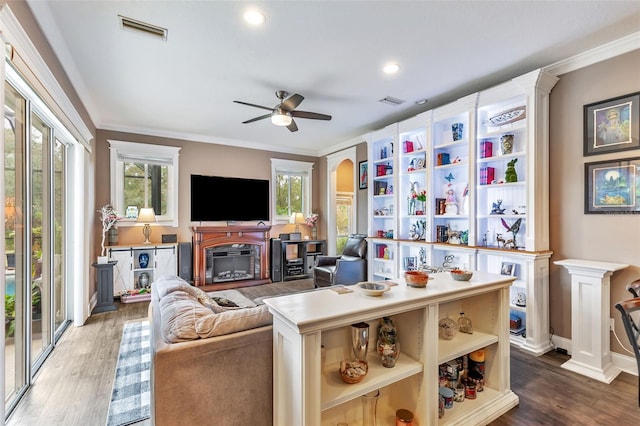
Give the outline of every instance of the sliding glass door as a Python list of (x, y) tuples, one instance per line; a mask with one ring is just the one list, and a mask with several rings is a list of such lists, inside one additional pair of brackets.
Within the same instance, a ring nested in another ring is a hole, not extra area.
[(5, 233), (5, 245), (7, 256), (5, 263), (5, 313), (7, 320), (5, 326), (5, 412), (9, 414), (26, 390), (48, 354), (53, 350), (54, 340), (69, 323), (67, 308), (68, 292), (65, 283), (65, 262), (66, 146), (56, 135), (57, 129), (44, 118), (48, 112), (31, 91), (5, 81), (4, 120), (5, 124)]
[(28, 246), (25, 242), (25, 201), (26, 131), (26, 100), (11, 86), (5, 83), (4, 127), (5, 193), (5, 221), (4, 228), (6, 257), (5, 268), (5, 389), (6, 403), (12, 403), (26, 388), (27, 382), (25, 326), (24, 309), (25, 292), (23, 283), (28, 280), (27, 268), (24, 255)]

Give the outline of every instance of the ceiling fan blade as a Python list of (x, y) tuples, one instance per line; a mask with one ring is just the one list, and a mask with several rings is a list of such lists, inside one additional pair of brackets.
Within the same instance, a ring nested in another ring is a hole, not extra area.
[(309, 119), (326, 120), (331, 120), (332, 117), (329, 115), (311, 112), (303, 111), (291, 111), (291, 114), (293, 117)]
[(291, 124), (287, 126), (290, 132), (294, 132), (298, 131), (298, 128), (294, 120), (292, 118)]
[(283, 108), (288, 111), (292, 111), (304, 100), (303, 96), (298, 94), (294, 94), (282, 102), (282, 108)]
[(252, 119), (242, 122), (242, 124), (246, 124), (261, 120), (267, 118), (268, 118), (273, 114), (269, 113), (262, 116), (256, 117)]
[(237, 103), (245, 105), (263, 109), (271, 111), (273, 111), (273, 108), (259, 105), (245, 102), (241, 101), (234, 101), (232, 102)]

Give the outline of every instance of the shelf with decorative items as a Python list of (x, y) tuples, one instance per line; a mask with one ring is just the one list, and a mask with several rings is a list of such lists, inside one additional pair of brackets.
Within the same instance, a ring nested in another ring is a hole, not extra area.
[(549, 300), (548, 283), (550, 251), (529, 252), (522, 250), (506, 250), (491, 248), (478, 248), (477, 260), (479, 269), (516, 278), (510, 290), (509, 302), (510, 314), (509, 322), (511, 343), (535, 355), (541, 355), (552, 349), (549, 332)]
[(431, 214), (433, 218), (429, 241), (458, 245), (469, 245), (469, 237), (473, 238), (474, 227), (470, 217), (473, 213), (473, 192), (468, 189), (474, 185), (473, 169), (475, 154), (470, 142), (475, 134), (475, 106), (476, 94), (461, 99), (451, 104), (439, 108), (433, 111), (433, 122), (431, 128), (432, 155), (431, 190)]
[[(447, 274), (435, 274), (430, 291), (408, 286), (402, 279), (381, 297), (369, 297), (358, 291), (340, 294), (327, 290), (268, 299), (266, 303), (274, 317), (274, 358), (291, 360), (274, 364), (274, 424), (333, 425), (345, 422), (349, 424), (394, 424), (399, 410), (408, 411), (416, 423), (427, 425), (450, 424), (486, 424), (518, 404), (518, 398), (510, 389), (509, 341), (507, 324), (508, 310), (508, 291), (512, 278), (478, 272), (472, 286), (463, 288)], [(484, 368), (479, 380), (485, 389), (466, 402), (452, 407), (439, 419), (438, 400), (441, 364), (468, 355), (471, 367)], [(439, 339), (439, 319), (449, 312), (456, 317), (463, 311), (471, 323), (466, 330), (472, 334), (460, 333), (451, 340)], [(362, 358), (366, 359), (366, 370), (359, 374), (357, 380), (345, 380), (338, 367)], [(297, 306), (308, 306), (312, 309), (299, 310)], [(292, 380), (302, 374), (306, 380)]]
[[(420, 262), (421, 252), (427, 269), (446, 270), (454, 267), (484, 271), (499, 272), (489, 258), (517, 258), (518, 270), (522, 272), (514, 286), (514, 297), (521, 293), (525, 294), (526, 306), (512, 305), (514, 312), (522, 314), (528, 332), (511, 339), (538, 356), (549, 349), (548, 310), (548, 287), (549, 231), (548, 108), (549, 94), (558, 79), (540, 70), (536, 70), (492, 88), (465, 97), (427, 112), (418, 121), (397, 123), (397, 148), (391, 163), (395, 166), (392, 177), (395, 192), (388, 202), (382, 201), (391, 194), (377, 195), (370, 191), (370, 244), (380, 244), (382, 238), (393, 237), (393, 241), (383, 241), (395, 248), (394, 279), (400, 278), (406, 269), (405, 258), (411, 264)], [(426, 199), (424, 215), (413, 214), (410, 194), (420, 194), (424, 190)], [(401, 144), (404, 140), (411, 141), (412, 130), (425, 128), (424, 153), (417, 144)], [(388, 159), (374, 158), (380, 151), (380, 147), (370, 143), (370, 160), (382, 163)], [(377, 279), (374, 268), (380, 268), (371, 254), (370, 278)], [(422, 164), (422, 153), (426, 170), (414, 167)], [(372, 141), (381, 141), (382, 137), (373, 137)], [(393, 125), (385, 129), (392, 134)], [(425, 233), (421, 231), (423, 217)]]
[(526, 249), (526, 243), (523, 236), (526, 232), (527, 218), (527, 153), (528, 141), (526, 105), (526, 95), (520, 94), (478, 108), (478, 129), (476, 142), (477, 154), (477, 224), (479, 245), (510, 249)]
[(142, 289), (149, 289), (153, 281), (161, 275), (177, 275), (177, 244), (154, 244), (148, 245), (115, 246), (106, 247), (109, 261), (117, 261), (114, 267), (113, 291), (115, 296), (123, 296), (138, 295)]
[(397, 210), (398, 220), (398, 239), (420, 240), (424, 241), (427, 233), (427, 203), (429, 168), (427, 152), (427, 124), (430, 119), (430, 113), (424, 113), (399, 123), (399, 140), (401, 144), (401, 150), (399, 154), (399, 166), (398, 200), (399, 206)]

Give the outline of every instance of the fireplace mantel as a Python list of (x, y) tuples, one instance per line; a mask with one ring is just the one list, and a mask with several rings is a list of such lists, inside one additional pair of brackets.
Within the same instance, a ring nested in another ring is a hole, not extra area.
[[(270, 226), (191, 226), (193, 243), (193, 263), (194, 285), (200, 287), (207, 291), (218, 290), (270, 283), (269, 270), (269, 251)], [(240, 280), (214, 284), (206, 282), (207, 267), (206, 254), (208, 249), (231, 244), (239, 244), (256, 245), (260, 247), (260, 256), (255, 262), (259, 262), (259, 276), (249, 280)]]

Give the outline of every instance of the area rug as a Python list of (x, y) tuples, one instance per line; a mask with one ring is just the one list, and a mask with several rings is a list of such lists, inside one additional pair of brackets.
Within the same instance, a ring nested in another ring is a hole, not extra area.
[(150, 417), (150, 329), (148, 320), (125, 323), (115, 373), (115, 377), (110, 405), (107, 420), (107, 426), (121, 426), (135, 423)]

